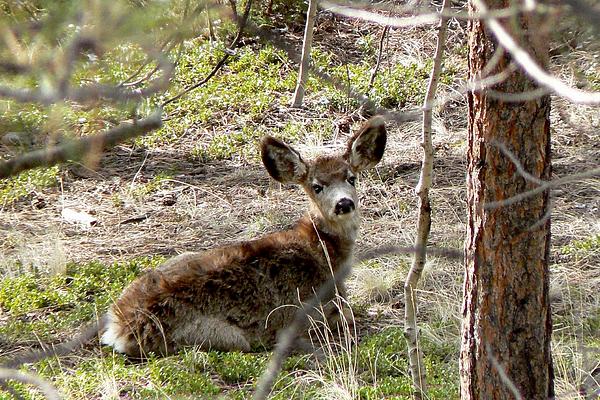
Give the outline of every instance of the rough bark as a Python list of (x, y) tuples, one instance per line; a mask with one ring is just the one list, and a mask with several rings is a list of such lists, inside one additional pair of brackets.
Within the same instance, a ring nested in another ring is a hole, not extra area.
[[(543, 192), (508, 206), (484, 209), (486, 203), (504, 199), (536, 187), (535, 183), (525, 179), (495, 143), (501, 143), (519, 160), (527, 172), (542, 180), (549, 180), (551, 172), (550, 152), (549, 95), (523, 102), (505, 102), (486, 96), (485, 90), (468, 94), (468, 157), (467, 189), (468, 221), (465, 247), (466, 273), (464, 290), (462, 343), (460, 365), (462, 399), (510, 399), (516, 396), (511, 390), (512, 385), (524, 399), (548, 399), (554, 396), (552, 363), (550, 345), (552, 327), (548, 292), (549, 286), (549, 269), (550, 219), (540, 225), (535, 223), (545, 216), (548, 205), (548, 191)], [(469, 22), (469, 79), (477, 80), (498, 45), (482, 20)], [(547, 50), (538, 30), (534, 15), (519, 15), (508, 23), (501, 21), (541, 65), (547, 64)], [(536, 89), (535, 84), (519, 69), (492, 89), (503, 92), (517, 93)], [(511, 6), (510, 0), (489, 0), (485, 3), (492, 9)], [(491, 73), (496, 73), (506, 68), (511, 58), (505, 54)], [(476, 12), (475, 1), (470, 0), (470, 9)]]

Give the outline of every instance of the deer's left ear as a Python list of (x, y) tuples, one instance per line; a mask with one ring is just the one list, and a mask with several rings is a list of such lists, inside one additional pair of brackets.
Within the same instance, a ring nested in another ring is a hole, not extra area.
[(386, 145), (387, 137), (384, 119), (380, 116), (375, 116), (366, 122), (363, 126), (349, 141), (344, 156), (354, 171), (357, 172), (374, 167), (382, 158)]
[(269, 174), (277, 181), (283, 183), (294, 183), (299, 184), (305, 181), (308, 174), (308, 165), (302, 159), (299, 153), (290, 146), (272, 137), (268, 136), (263, 139), (261, 149), (261, 155), (263, 163)]

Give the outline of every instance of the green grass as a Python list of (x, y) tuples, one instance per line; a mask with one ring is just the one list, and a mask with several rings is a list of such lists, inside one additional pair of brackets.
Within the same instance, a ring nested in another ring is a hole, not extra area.
[(112, 301), (118, 297), (124, 286), (128, 283), (144, 269), (155, 266), (162, 261), (162, 257), (138, 259), (108, 266), (98, 262), (93, 262), (86, 264), (68, 264), (65, 273), (51, 276), (36, 272), (22, 272), (14, 277), (6, 277), (0, 281), (0, 312), (7, 317), (7, 322), (0, 326), (0, 336), (10, 341), (37, 340), (35, 339), (51, 340), (56, 334), (79, 326), (83, 323), (92, 319), (97, 314), (104, 312)]
[[(381, 68), (374, 81), (373, 87), (367, 92), (373, 64), (369, 59), (357, 64), (351, 64), (335, 66), (334, 55), (330, 53), (314, 50), (312, 54), (315, 65), (322, 68), (341, 82), (350, 84), (353, 89), (359, 93), (366, 94), (378, 106), (392, 109), (405, 107), (409, 105), (417, 106), (422, 104), (432, 66), (431, 60), (421, 64), (413, 63), (397, 64), (389, 68)], [(309, 91), (318, 92), (325, 97), (324, 104), (335, 110), (345, 110), (349, 111), (359, 105), (357, 100), (334, 88), (330, 85), (326, 85), (320, 92), (323, 83), (312, 78), (309, 82)], [(441, 84), (450, 84), (458, 71), (454, 66), (444, 66), (440, 78)]]
[(592, 252), (596, 252), (600, 250), (600, 235), (595, 235), (584, 239), (576, 240), (567, 245), (563, 246), (561, 249), (561, 253), (573, 256), (577, 258), (584, 257)]
[(59, 172), (59, 168), (56, 166), (48, 168), (38, 168), (23, 172), (11, 178), (0, 180), (0, 206), (9, 204), (26, 196), (37, 190), (47, 187), (53, 186), (57, 184)]

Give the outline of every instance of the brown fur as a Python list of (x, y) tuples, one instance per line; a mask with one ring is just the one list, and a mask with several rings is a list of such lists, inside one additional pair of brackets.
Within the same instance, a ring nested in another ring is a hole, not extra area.
[[(104, 329), (103, 342), (112, 345), (118, 350), (133, 356), (144, 356), (149, 352), (168, 354), (185, 345), (198, 345), (205, 349), (236, 350), (248, 351), (273, 347), (278, 331), (290, 324), (299, 303), (308, 299), (340, 268), (350, 263), (358, 224), (358, 213), (353, 210), (341, 216), (334, 213), (335, 194), (349, 192), (346, 198), (358, 202), (354, 187), (346, 180), (360, 171), (350, 167), (347, 156), (323, 157), (306, 164), (295, 150), (273, 138), (266, 138), (263, 143), (263, 163), (272, 176), (281, 181), (301, 184), (311, 200), (311, 211), (299, 220), (292, 229), (271, 234), (262, 238), (200, 253), (187, 253), (168, 261), (156, 270), (148, 271), (129, 286), (108, 313), (108, 321)], [(375, 146), (371, 150), (362, 135), (361, 151), (369, 154), (353, 154), (354, 159), (380, 160), (383, 151)], [(377, 120), (372, 127), (367, 126), (363, 131), (379, 130), (372, 141), (381, 143), (380, 135), (385, 133), (382, 120)], [(329, 198), (314, 191), (315, 181), (326, 187), (335, 187)]]

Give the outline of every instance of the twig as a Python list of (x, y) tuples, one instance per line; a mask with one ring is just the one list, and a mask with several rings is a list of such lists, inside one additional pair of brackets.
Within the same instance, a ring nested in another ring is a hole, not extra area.
[(490, 98), (503, 101), (504, 102), (522, 102), (534, 100), (541, 97), (551, 93), (550, 89), (544, 88), (538, 88), (527, 92), (515, 93), (509, 93), (501, 92), (491, 89), (486, 89), (485, 94)]
[(49, 105), (67, 100), (83, 103), (100, 99), (116, 101), (141, 100), (146, 98), (162, 90), (168, 86), (173, 72), (173, 65), (160, 55), (156, 56), (159, 67), (163, 72), (162, 76), (152, 81), (150, 85), (144, 89), (124, 90), (118, 87), (105, 85), (90, 85), (73, 88), (64, 87), (64, 84), (60, 84), (58, 90), (22, 89), (13, 88), (5, 86), (0, 86), (0, 97), (7, 98), (23, 103), (39, 103), (45, 105)]
[(500, 149), (503, 154), (514, 164), (517, 169), (518, 173), (524, 178), (529, 181), (538, 185), (544, 184), (544, 181), (532, 175), (525, 170), (523, 166), (514, 153), (513, 153), (502, 143), (494, 139), (490, 140), (490, 144)]
[[(445, 17), (466, 20), (483, 20), (491, 18), (506, 18), (514, 16), (524, 11), (532, 11), (528, 5), (522, 6), (517, 4), (506, 8), (476, 13), (454, 12), (449, 9), (438, 12), (428, 9), (424, 9), (413, 3), (403, 7), (393, 7), (394, 11), (401, 13), (411, 13), (415, 15), (408, 17), (397, 17), (385, 16), (378, 13), (368, 11), (368, 9), (379, 11), (388, 11), (393, 8), (379, 5), (374, 7), (372, 3), (363, 3), (354, 1), (350, 4), (361, 8), (355, 8), (327, 0), (320, 1), (321, 6), (329, 11), (343, 16), (360, 19), (392, 27), (408, 27), (434, 23)], [(536, 10), (540, 13), (549, 11), (550, 7), (538, 6)]]
[(21, 365), (26, 364), (35, 363), (49, 357), (60, 357), (72, 353), (73, 351), (87, 343), (97, 335), (99, 331), (105, 324), (104, 316), (98, 320), (85, 327), (82, 332), (67, 342), (55, 345), (51, 345), (47, 348), (38, 350), (29, 351), (15, 356), (6, 362), (0, 365), (0, 367), (13, 368), (19, 368)]
[(385, 38), (389, 30), (389, 26), (384, 26), (381, 33), (379, 42), (377, 59), (376, 64), (371, 74), (368, 87), (366, 91), (367, 95), (373, 87), (376, 76), (380, 67), (382, 56), (384, 45)]
[[(514, 196), (508, 199), (496, 202), (490, 202), (485, 204), (484, 209), (490, 209), (511, 204), (559, 185), (555, 182), (562, 181), (563, 184), (572, 181), (568, 179), (579, 175), (579, 178), (573, 180), (583, 179), (600, 173), (600, 168), (585, 172), (581, 174), (577, 174), (553, 181), (544, 181), (534, 176), (527, 172), (515, 154), (510, 151), (504, 144), (491, 139), (490, 144), (500, 149), (503, 154), (511, 161), (517, 170), (518, 173), (525, 179), (539, 186), (538, 188)], [(528, 229), (533, 230), (538, 227), (550, 217), (552, 207), (549, 203), (546, 213), (542, 218)], [(532, 193), (528, 196), (522, 196), (529, 193)]]
[(230, 45), (228, 49), (225, 50), (225, 54), (212, 70), (204, 79), (185, 89), (176, 95), (166, 100), (161, 104), (161, 108), (163, 108), (167, 105), (208, 82), (225, 64), (231, 55), (235, 54), (233, 50), (238, 44), (242, 37), (247, 24), (252, 4), (252, 0), (247, 0), (243, 16), (238, 25), (238, 31), (236, 36)]
[[(400, 254), (415, 254), (423, 251), (423, 249), (412, 246), (404, 247), (406, 246), (388, 245), (381, 245), (360, 253), (356, 257), (356, 261), (359, 262), (365, 261), (384, 256)], [(463, 251), (461, 250), (449, 248), (441, 248), (428, 246), (428, 247), (424, 249), (427, 255), (433, 255), (445, 258), (451, 260), (463, 261)]]
[(110, 148), (121, 142), (147, 133), (158, 128), (162, 125), (161, 115), (162, 111), (158, 110), (145, 119), (137, 121), (133, 123), (123, 123), (118, 126), (111, 129), (102, 134), (84, 137), (55, 147), (34, 151), (28, 153), (0, 163), (0, 178), (6, 178), (26, 170), (38, 167), (53, 165), (73, 159), (80, 159), (93, 152), (100, 152)]
[[(530, 78), (541, 86), (545, 87), (577, 104), (600, 104), (600, 92), (589, 92), (574, 88), (567, 85), (559, 79), (548, 73), (542, 68), (538, 64), (527, 51), (520, 47), (513, 38), (495, 18), (491, 17), (487, 19), (487, 25), (497, 39), (502, 45), (511, 55), (514, 61), (519, 64)], [(488, 9), (484, 2), (480, 0), (473, 0), (482, 13), (486, 13)]]
[(352, 17), (380, 24), (380, 25), (399, 28), (400, 27), (406, 27), (417, 26), (436, 23), (440, 18), (439, 14), (435, 13), (420, 14), (408, 17), (401, 18), (395, 17), (390, 17), (379, 14), (366, 11), (359, 9), (352, 8), (327, 1), (321, 1), (320, 5), (329, 11), (343, 16)]
[[(117, 85), (117, 87), (129, 87), (136, 86), (148, 80), (161, 68), (157, 65), (150, 71), (144, 76), (132, 82), (132, 80), (136, 78), (151, 61), (153, 59), (148, 58), (137, 70), (124, 80)], [(180, 46), (179, 54), (174, 63), (174, 67), (177, 65), (177, 61), (181, 53), (181, 49), (182, 41), (173, 41), (165, 51), (164, 49), (164, 53), (168, 55), (177, 44), (181, 45)], [(163, 51), (163, 49), (160, 50)]]
[[(423, 107), (423, 124), (421, 145), (424, 151), (419, 181), (415, 189), (420, 204), (417, 225), (417, 232), (415, 240), (415, 247), (422, 250), (415, 253), (412, 264), (404, 285), (405, 307), (405, 327), (404, 332), (407, 343), (407, 350), (414, 391), (414, 397), (418, 400), (427, 397), (427, 391), (426, 374), (422, 351), (419, 346), (419, 339), (417, 323), (417, 309), (416, 288), (422, 273), (426, 259), (426, 250), (431, 224), (431, 208), (429, 193), (432, 183), (434, 152), (432, 142), (432, 135), (433, 105), (441, 72), (447, 33), (448, 17), (443, 17), (439, 25), (435, 54), (433, 58), (434, 62)], [(442, 4), (442, 11), (450, 8), (450, 0), (444, 0)]]
[(0, 367), (0, 382), (8, 380), (13, 380), (32, 385), (37, 386), (47, 399), (52, 400), (60, 400), (60, 396), (57, 390), (51, 383), (37, 375), (32, 373), (28, 373), (12, 369)]
[(593, 176), (600, 175), (600, 168), (596, 168), (580, 173), (574, 174), (554, 180), (546, 181), (541, 185), (534, 189), (524, 192), (503, 200), (488, 202), (484, 205), (484, 209), (487, 210), (505, 206), (511, 205), (530, 197), (534, 196), (547, 190), (552, 189), (570, 182), (581, 180), (592, 177)]

